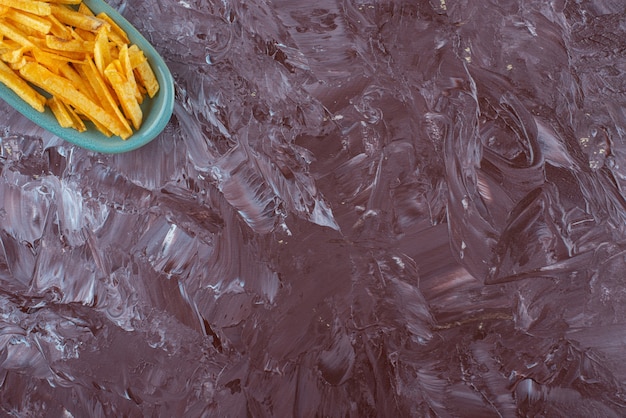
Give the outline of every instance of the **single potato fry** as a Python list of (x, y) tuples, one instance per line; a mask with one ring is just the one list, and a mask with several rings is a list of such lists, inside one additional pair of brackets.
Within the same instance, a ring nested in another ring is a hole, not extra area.
[(67, 108), (63, 102), (54, 96), (47, 100), (47, 104), (55, 116), (61, 127), (68, 128), (75, 128), (73, 119), (72, 119)]
[(108, 16), (104, 13), (99, 13), (96, 17), (106, 22), (110, 25), (111, 30), (109, 35), (110, 39), (114, 42), (119, 46), (128, 45), (130, 42), (125, 32)]
[(51, 14), (51, 6), (47, 3), (42, 1), (26, 0), (0, 0), (0, 5), (10, 7), (14, 9), (25, 11), (37, 15), (42, 16), (46, 16)]
[(110, 113), (114, 114), (124, 129), (123, 134), (129, 136), (132, 134), (132, 130), (126, 119), (120, 110), (117, 102), (114, 98), (113, 94), (107, 85), (104, 79), (100, 74), (95, 65), (91, 59), (87, 59), (81, 67), (82, 70), (91, 84), (91, 86), (97, 95), (102, 99), (101, 102), (106, 110)]
[(93, 12), (83, 3), (82, 4), (82, 0), (81, 0), (79, 5), (78, 12), (84, 14), (84, 15), (93, 17), (95, 16)]
[(159, 89), (158, 82), (144, 53), (135, 45), (131, 45), (128, 37), (121, 27), (104, 13), (96, 15), (80, 0), (0, 0), (0, 81), (40, 113), (48, 107), (62, 127), (75, 129), (83, 133), (87, 128), (85, 121), (89, 121), (106, 136), (116, 135), (125, 140), (141, 127), (144, 115), (140, 106), (146, 95), (153, 99)]
[(141, 85), (147, 92), (150, 98), (153, 98), (159, 90), (159, 85), (155, 75), (141, 50), (136, 45), (132, 45), (129, 49), (129, 58), (137, 79)]
[(109, 65), (112, 60), (109, 47), (108, 35), (108, 31), (106, 27), (103, 27), (98, 30), (94, 46), (93, 56), (97, 67), (101, 75), (104, 75), (105, 68)]
[(10, 51), (3, 53), (1, 57), (3, 62), (14, 65), (20, 62), (24, 59), (24, 52), (30, 50), (30, 47), (21, 47), (21, 48)]
[(80, 38), (86, 41), (95, 41), (96, 39), (96, 35), (92, 32), (88, 31), (78, 28), (76, 28), (74, 32), (76, 35), (80, 36)]
[(107, 23), (95, 17), (85, 15), (68, 7), (56, 5), (50, 5), (52, 14), (61, 22), (73, 27), (80, 28), (85, 30), (94, 31), (98, 30), (103, 25), (108, 25)]
[(137, 102), (141, 104), (143, 100), (143, 96), (138, 87), (130, 60), (128, 49), (126, 44), (119, 50), (119, 60), (121, 67), (123, 76), (129, 84), (131, 89), (134, 91)]
[(62, 37), (63, 38), (67, 38), (71, 37), (70, 28), (65, 25), (61, 22), (54, 16), (51, 14), (45, 18), (51, 22), (52, 26), (50, 33), (56, 36)]
[(4, 62), (0, 61), (0, 81), (6, 85), (20, 97), (31, 106), (40, 112), (44, 112), (44, 105), (46, 101), (45, 97), (39, 93), (9, 67)]
[(30, 13), (15, 9), (9, 8), (6, 13), (5, 16), (12, 21), (19, 23), (32, 29), (42, 34), (46, 34), (49, 33), (52, 27), (52, 23), (48, 20), (40, 16), (35, 15)]
[[(64, 104), (67, 111), (72, 121), (73, 125), (72, 127), (80, 132), (84, 132), (87, 129), (83, 121), (75, 111), (72, 107)], [(109, 136), (111, 135), (110, 131), (106, 130), (106, 133), (104, 130), (105, 135)], [(95, 125), (99, 128), (100, 130), (99, 125)]]
[(135, 97), (135, 91), (129, 81), (124, 78), (121, 65), (117, 65), (120, 61), (115, 61), (108, 66), (105, 70), (105, 76), (112, 86), (120, 101), (120, 103), (126, 117), (130, 119), (136, 130), (140, 128), (143, 117), (142, 111)]
[(42, 0), (44, 1), (52, 3), (62, 4), (69, 5), (78, 5), (82, 4), (82, 0)]
[(33, 42), (30, 41), (25, 33), (24, 33), (12, 24), (7, 21), (0, 21), (0, 35), (16, 42), (23, 46), (34, 46)]
[(69, 40), (52, 35), (47, 35), (45, 39), (46, 45), (48, 48), (61, 51), (75, 52), (79, 52), (87, 54), (93, 51), (94, 46), (93, 42), (85, 41), (74, 39)]
[[(74, 86), (80, 91), (88, 97), (94, 101), (98, 101), (98, 97), (96, 93), (91, 87), (89, 80), (86, 79), (82, 73), (81, 73), (74, 67), (68, 63), (64, 63), (59, 69), (59, 74), (71, 81)], [(77, 68), (82, 68), (82, 66), (77, 66)]]

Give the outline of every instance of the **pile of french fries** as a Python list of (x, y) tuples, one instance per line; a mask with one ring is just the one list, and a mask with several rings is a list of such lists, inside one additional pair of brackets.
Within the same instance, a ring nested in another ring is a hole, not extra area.
[(43, 112), (47, 104), (61, 126), (84, 132), (87, 128), (84, 122), (89, 119), (105, 136), (115, 135), (127, 140), (141, 126), (143, 118), (141, 106), (146, 94), (151, 98), (155, 96), (159, 88), (158, 82), (143, 52), (135, 45), (131, 45), (126, 33), (108, 16), (102, 13), (95, 16), (81, 0), (0, 0), (0, 81), (36, 110)]

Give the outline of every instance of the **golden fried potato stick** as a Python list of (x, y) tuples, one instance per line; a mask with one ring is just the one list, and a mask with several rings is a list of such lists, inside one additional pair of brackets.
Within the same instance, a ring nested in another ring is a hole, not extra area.
[(70, 5), (78, 5), (82, 3), (82, 0), (40, 0), (48, 3), (52, 3)]
[(58, 55), (60, 60), (62, 59), (68, 62), (81, 62), (85, 59), (86, 53), (84, 52), (69, 51), (60, 49), (52, 49), (47, 47), (45, 39), (38, 39), (31, 37), (30, 39), (36, 48), (46, 52)]
[(21, 24), (34, 30), (42, 34), (46, 34), (50, 32), (52, 25), (51, 21), (43, 17), (26, 12), (18, 10), (11, 8), (10, 7), (4, 15), (4, 16), (14, 22)]
[(36, 48), (32, 48), (31, 53), (35, 61), (38, 62), (56, 74), (59, 74), (61, 66), (65, 64), (67, 60), (54, 54), (47, 52), (35, 47)]
[(30, 62), (23, 66), (19, 71), (23, 78), (53, 95), (58, 97), (81, 113), (89, 118), (93, 121), (101, 124), (115, 134), (123, 138), (127, 138), (119, 122), (112, 116), (73, 86), (70, 81), (58, 75), (56, 75), (38, 63)]
[(95, 42), (96, 38), (96, 34), (92, 32), (81, 29), (80, 28), (76, 28), (73, 32), (73, 37), (76, 35), (80, 37), (82, 40)]
[(106, 67), (110, 64), (112, 60), (109, 47), (108, 34), (109, 30), (105, 27), (101, 27), (98, 31), (96, 37), (94, 45), (93, 56), (97, 67), (101, 75), (104, 75), (104, 71)]
[(46, 101), (45, 97), (32, 88), (27, 82), (18, 75), (10, 68), (4, 62), (0, 61), (0, 82), (4, 83), (6, 86), (14, 92), (27, 103), (38, 111), (43, 113), (44, 109), (44, 105)]
[(130, 43), (130, 41), (127, 35), (124, 30), (107, 15), (104, 13), (99, 13), (96, 17), (106, 22), (110, 25), (111, 30), (109, 34), (109, 38), (118, 46), (126, 45)]
[(51, 6), (47, 3), (42, 1), (28, 0), (0, 0), (0, 5), (5, 6), (24, 11), (40, 16), (46, 16), (51, 14)]
[(61, 5), (54, 5), (50, 5), (52, 15), (54, 16), (61, 22), (73, 27), (96, 32), (102, 25), (109, 25), (102, 20), (95, 17), (85, 15), (77, 11)]
[(153, 71), (143, 53), (136, 45), (132, 45), (129, 49), (129, 54), (132, 66), (137, 77), (137, 79), (147, 92), (150, 98), (153, 98), (157, 93), (159, 89), (159, 84)]
[(14, 41), (9, 39), (2, 39), (2, 37), (0, 34), (0, 54), (1, 54), (12, 51), (16, 49), (22, 48), (22, 45), (21, 45)]
[(93, 12), (90, 10), (88, 6), (83, 3), (82, 4), (82, 0), (81, 1), (79, 5), (78, 12), (88, 16), (94, 17), (95, 16)]
[[(72, 127), (80, 132), (86, 131), (87, 129), (83, 121), (71, 106), (69, 106), (63, 103), (73, 123)], [(111, 136), (111, 132), (105, 128), (100, 130), (107, 136)], [(97, 124), (95, 124), (98, 129), (101, 127)]]
[(124, 44), (119, 51), (119, 60), (124, 77), (131, 87), (135, 93), (135, 97), (138, 103), (141, 104), (143, 100), (143, 95), (140, 90), (136, 81), (133, 69), (131, 63), (129, 55), (128, 48), (127, 44)]
[(58, 122), (61, 127), (66, 128), (75, 128), (73, 119), (70, 115), (68, 110), (64, 103), (56, 97), (53, 97), (49, 99), (48, 98), (47, 103)]
[(125, 116), (131, 121), (135, 129), (139, 129), (141, 125), (143, 117), (142, 111), (135, 97), (135, 92), (132, 86), (124, 76), (119, 61), (113, 61), (105, 70), (105, 76), (114, 90), (120, 101), (121, 106)]
[(26, 52), (33, 48), (30, 47), (20, 47), (20, 48), (5, 52), (0, 57), (5, 63), (11, 64), (13, 66), (25, 60), (24, 56), (24, 52)]
[(53, 35), (47, 35), (45, 38), (45, 42), (47, 47), (54, 50), (61, 51), (82, 52), (80, 53), (89, 54), (94, 48), (94, 42), (85, 41), (74, 39), (69, 40), (57, 37)]
[(58, 20), (55, 16), (51, 14), (45, 18), (50, 21), (52, 26), (50, 33), (56, 36), (64, 38), (71, 38), (71, 32), (70, 28)]
[(106, 82), (97, 69), (93, 61), (88, 57), (83, 65), (79, 66), (81, 72), (89, 82), (96, 94), (100, 98), (100, 102), (105, 110), (110, 113), (115, 115), (124, 129), (124, 133), (129, 136), (132, 135), (132, 130), (126, 119), (120, 110), (118, 104), (113, 95)]
[(43, 36), (42, 35), (42, 33), (38, 31), (33, 28), (18, 22), (7, 20), (6, 21), (6, 22), (11, 24), (16, 28), (28, 38), (35, 37), (35, 38)]
[(143, 62), (147, 61), (147, 59), (144, 54), (137, 46), (138, 45), (131, 45), (129, 48), (129, 57), (131, 61), (131, 66), (135, 69)]
[[(97, 96), (95, 92), (91, 87), (87, 79), (83, 77), (84, 75), (77, 71), (73, 66), (66, 62), (59, 67), (59, 74), (70, 81), (78, 90), (84, 94), (93, 101), (95, 102), (98, 100)], [(79, 64), (77, 68), (82, 68)]]
[(8, 38), (18, 43), (23, 46), (27, 46), (31, 47), (35, 44), (29, 40), (27, 36), (20, 30), (13, 25), (8, 22), (4, 21), (0, 21), (0, 36)]

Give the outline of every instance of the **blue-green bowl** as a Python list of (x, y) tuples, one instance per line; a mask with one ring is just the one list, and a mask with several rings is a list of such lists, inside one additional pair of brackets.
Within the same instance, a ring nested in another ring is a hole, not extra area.
[(165, 128), (172, 114), (174, 102), (174, 86), (172, 76), (165, 62), (152, 46), (133, 26), (114, 9), (102, 0), (82, 0), (95, 14), (104, 12), (126, 32), (132, 44), (136, 44), (145, 54), (161, 87), (153, 99), (146, 96), (141, 106), (144, 117), (142, 126), (126, 140), (116, 136), (107, 137), (97, 130), (93, 124), (86, 122), (87, 130), (82, 133), (70, 128), (62, 128), (48, 107), (43, 113), (38, 112), (25, 102), (4, 84), (0, 83), (0, 97), (25, 116), (40, 126), (67, 141), (93, 151), (105, 153), (121, 153), (137, 149), (150, 142)]

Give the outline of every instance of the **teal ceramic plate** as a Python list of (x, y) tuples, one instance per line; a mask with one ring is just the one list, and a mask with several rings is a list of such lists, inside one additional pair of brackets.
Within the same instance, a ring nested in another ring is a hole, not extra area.
[(0, 82), (0, 97), (25, 116), (40, 126), (67, 141), (90, 150), (105, 153), (121, 153), (136, 149), (146, 144), (152, 140), (165, 128), (172, 114), (174, 101), (174, 88), (172, 76), (164, 61), (148, 41), (125, 19), (115, 10), (102, 0), (82, 0), (95, 14), (104, 12), (120, 26), (127, 34), (132, 44), (136, 44), (145, 54), (156, 76), (160, 86), (159, 92), (151, 99), (146, 97), (141, 106), (144, 116), (143, 124), (139, 130), (125, 141), (116, 136), (107, 137), (99, 132), (91, 123), (87, 123), (87, 132), (80, 133), (73, 129), (60, 127), (51, 111), (47, 107), (45, 112), (41, 113), (32, 108), (8, 88)]

